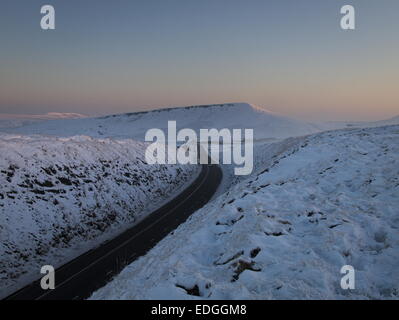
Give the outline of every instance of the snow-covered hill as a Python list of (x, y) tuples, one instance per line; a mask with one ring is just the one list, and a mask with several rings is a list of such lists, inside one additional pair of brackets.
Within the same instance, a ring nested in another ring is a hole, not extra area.
[(131, 140), (96, 139), (82, 136), (63, 138), (36, 136), (0, 135), (0, 298), (30, 281), (39, 274), (41, 266), (47, 264), (58, 266), (104, 241), (109, 239), (122, 232), (185, 187), (195, 179), (199, 171), (197, 166), (161, 165), (147, 165), (144, 160), (145, 144)]
[(399, 116), (398, 116), (385, 120), (378, 121), (372, 122), (371, 121), (371, 125), (365, 125), (369, 127), (376, 126), (393, 125), (398, 125), (399, 123)]
[(178, 129), (189, 128), (197, 130), (204, 128), (214, 128), (218, 129), (227, 128), (233, 129), (247, 128), (254, 129), (255, 140), (283, 138), (294, 136), (300, 136), (321, 131), (320, 127), (315, 125), (279, 115), (246, 103), (186, 107), (163, 109), (145, 112), (115, 115), (98, 118), (66, 120), (57, 120), (32, 124), (21, 128), (8, 130), (8, 132), (14, 132), (26, 134), (45, 134), (61, 136), (88, 135), (94, 137), (128, 137), (143, 141), (147, 130), (153, 128), (158, 128), (166, 131), (168, 119), (176, 121)]
[[(254, 175), (236, 185), (228, 192), (192, 215), (190, 219), (162, 241), (146, 255), (130, 265), (108, 285), (93, 294), (92, 299), (272, 299), (282, 299), (399, 298), (399, 126), (388, 126), (379, 128), (346, 130), (322, 133), (300, 139), (284, 141), (277, 145), (271, 146), (258, 153), (257, 163), (265, 163)], [(341, 268), (345, 265), (352, 265), (355, 269), (355, 290), (344, 290), (340, 288)]]
[(254, 128), (254, 138), (259, 142), (268, 142), (278, 139), (301, 136), (329, 130), (334, 130), (346, 128), (360, 128), (399, 124), (399, 116), (386, 120), (371, 122), (307, 122), (281, 115), (248, 103), (232, 103), (226, 104), (168, 108), (144, 112), (139, 112), (113, 115), (96, 118), (88, 118), (78, 114), (67, 114), (51, 113), (41, 116), (25, 118), (4, 118), (0, 117), (0, 130), (4, 132), (23, 134), (42, 134), (69, 137), (67, 136), (84, 135), (100, 138), (133, 138), (143, 142), (147, 129), (158, 128), (167, 131), (167, 121), (177, 121), (177, 129), (190, 128), (196, 130), (210, 128), (220, 129), (224, 128), (235, 129)]
[(62, 113), (50, 112), (50, 113), (39, 115), (15, 114), (0, 114), (0, 129), (8, 128), (12, 128), (19, 127), (43, 121), (63, 119), (72, 119), (85, 118), (86, 116), (76, 113)]
[(315, 123), (315, 125), (321, 130), (319, 131), (334, 130), (346, 128), (365, 128), (378, 127), (390, 125), (399, 125), (399, 116), (396, 116), (389, 119), (376, 121), (335, 121), (329, 122)]

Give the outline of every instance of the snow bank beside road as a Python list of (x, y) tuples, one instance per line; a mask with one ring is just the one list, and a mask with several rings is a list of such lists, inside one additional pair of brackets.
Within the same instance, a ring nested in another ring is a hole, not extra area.
[(193, 180), (199, 172), (199, 167), (187, 166), (146, 165), (144, 156), (145, 144), (131, 140), (100, 140), (87, 137), (58, 138), (38, 136), (0, 135), (0, 232), (0, 296), (4, 296), (29, 281), (40, 276), (40, 266), (47, 264), (57, 266), (65, 262), (121, 232), (132, 225)]
[[(93, 294), (92, 299), (187, 299), (200, 298), (207, 299), (319, 299), (398, 298), (399, 294), (399, 126), (377, 128), (346, 130), (323, 133), (304, 138), (300, 143), (295, 143), (270, 161), (270, 155), (265, 154), (269, 162), (263, 169), (247, 180), (236, 185), (228, 192), (192, 215), (189, 220), (161, 242), (145, 256), (130, 265), (108, 285)], [(341, 267), (348, 264), (356, 269), (356, 289), (345, 291), (340, 288)]]

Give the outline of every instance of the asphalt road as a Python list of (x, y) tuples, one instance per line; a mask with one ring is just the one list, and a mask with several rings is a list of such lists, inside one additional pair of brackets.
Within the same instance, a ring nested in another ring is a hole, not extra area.
[(207, 203), (215, 193), (221, 181), (223, 171), (216, 165), (203, 165), (200, 175), (195, 182), (174, 199), (152, 213), (139, 223), (112, 240), (95, 249), (91, 250), (55, 270), (55, 290), (43, 290), (40, 286), (41, 275), (38, 270), (38, 280), (9, 296), (5, 300), (67, 300), (88, 298), (94, 291), (102, 287), (128, 264), (147, 252), (188, 218), (194, 212)]

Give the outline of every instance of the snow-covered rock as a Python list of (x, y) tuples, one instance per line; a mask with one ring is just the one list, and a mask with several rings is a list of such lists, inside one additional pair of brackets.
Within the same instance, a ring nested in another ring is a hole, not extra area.
[(124, 231), (175, 194), (179, 192), (195, 179), (199, 171), (198, 166), (162, 165), (147, 165), (144, 158), (145, 147), (144, 143), (131, 140), (98, 139), (82, 136), (63, 138), (36, 136), (0, 135), (0, 289), (0, 297), (10, 293), (38, 276), (41, 265), (49, 264), (57, 267), (84, 252)]
[[(329, 299), (388, 298), (399, 299), (399, 125), (376, 128), (340, 130), (282, 142), (278, 145), (269, 146), (258, 153), (257, 163), (265, 162), (263, 168), (258, 167), (256, 173), (248, 179), (239, 183), (226, 193), (192, 215), (189, 220), (162, 241), (147, 254), (131, 264), (109, 284), (93, 294), (92, 299), (304, 299)], [(343, 290), (340, 285), (342, 275), (340, 271), (343, 265), (352, 265), (355, 269), (355, 290)]]

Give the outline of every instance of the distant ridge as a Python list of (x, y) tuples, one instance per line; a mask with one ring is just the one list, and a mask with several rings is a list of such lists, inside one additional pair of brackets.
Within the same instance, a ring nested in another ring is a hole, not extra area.
[(334, 130), (346, 128), (358, 128), (382, 126), (399, 124), (399, 115), (390, 119), (371, 122), (355, 122), (351, 121), (329, 122), (308, 122), (282, 115), (253, 104), (240, 102), (242, 103), (228, 103), (161, 108), (152, 110), (108, 115), (95, 118), (90, 118), (77, 113), (48, 113), (44, 115), (20, 115), (0, 114), (0, 128), (2, 132), (28, 134), (40, 134), (62, 136), (86, 135), (97, 138), (132, 138), (138, 140), (144, 140), (146, 131), (152, 128), (166, 130), (168, 121), (176, 121), (178, 130), (185, 128), (196, 130), (213, 128), (218, 129), (253, 129), (255, 140), (266, 141), (306, 135), (328, 130)]
[(64, 113), (51, 112), (44, 114), (16, 114), (0, 113), (0, 129), (4, 130), (5, 129), (9, 129), (14, 128), (21, 127), (35, 123), (52, 120), (52, 121), (56, 120), (65, 119), (79, 119), (86, 118), (86, 116), (81, 114), (75, 113)]
[(176, 107), (170, 107), (155, 109), (144, 111), (133, 112), (116, 114), (108, 115), (100, 118), (106, 118), (122, 116), (140, 115), (152, 113), (162, 112), (166, 112), (182, 110), (205, 109), (225, 107), (235, 107), (240, 105), (242, 106), (246, 106), (255, 110), (272, 114), (278, 115), (278, 113), (273, 112), (269, 110), (262, 108), (256, 105), (243, 102), (237, 103), (228, 103), (218, 104), (200, 105), (196, 105)]
[(97, 118), (63, 119), (29, 124), (18, 128), (7, 130), (7, 132), (30, 134), (41, 134), (63, 136), (85, 135), (98, 138), (131, 138), (143, 141), (147, 130), (154, 128), (160, 129), (167, 133), (168, 121), (176, 121), (177, 129), (190, 128), (199, 133), (199, 129), (254, 129), (254, 140), (275, 139), (280, 139), (289, 137), (306, 135), (320, 131), (319, 127), (312, 124), (278, 114), (248, 103), (228, 103), (224, 104), (198, 105), (183, 107), (173, 107), (130, 113), (110, 115)]
[(139, 115), (151, 113), (162, 112), (167, 112), (179, 110), (183, 110), (202, 109), (216, 107), (233, 107), (238, 103), (226, 103), (224, 104), (220, 104), (200, 105), (183, 106), (179, 107), (170, 107), (155, 109), (153, 109), (146, 111), (131, 112), (127, 113), (116, 114), (104, 116), (102, 118), (116, 117), (119, 116), (128, 115), (126, 116), (135, 115)]
[(374, 123), (379, 123), (394, 124), (399, 124), (399, 115), (385, 120), (377, 121)]
[(44, 120), (65, 119), (70, 119), (83, 118), (87, 117), (87, 116), (77, 113), (66, 113), (48, 112), (50, 113), (42, 114), (16, 114), (0, 113), (0, 120), (27, 120), (31, 119), (36, 120)]

